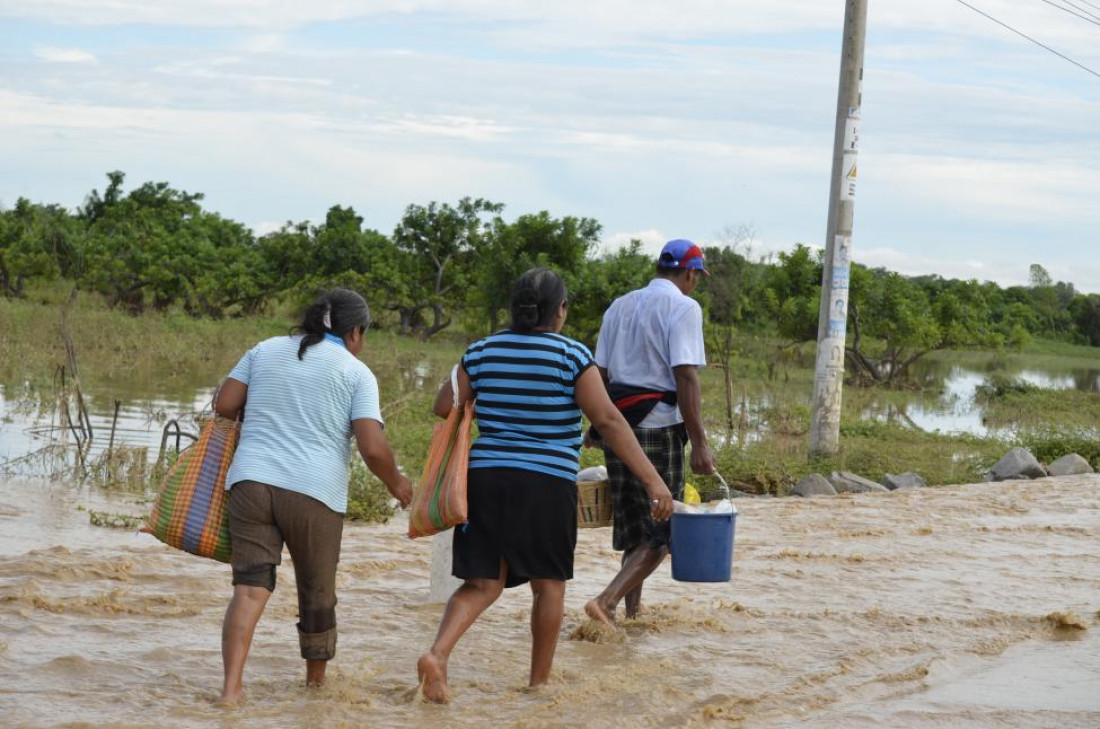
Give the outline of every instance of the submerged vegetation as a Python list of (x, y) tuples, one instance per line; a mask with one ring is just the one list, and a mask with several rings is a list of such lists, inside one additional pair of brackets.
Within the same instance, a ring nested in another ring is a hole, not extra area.
[[(774, 339), (735, 332), (729, 368), (710, 367), (702, 372), (705, 425), (715, 440), (720, 471), (733, 486), (747, 492), (782, 494), (807, 473), (849, 470), (877, 480), (887, 473), (918, 471), (931, 485), (978, 481), (1009, 447), (1023, 444), (1045, 462), (1074, 451), (1096, 464), (1100, 463), (1100, 399), (1087, 381), (1065, 389), (1044, 388), (1005, 374), (1032, 362), (1060, 371), (1095, 377), (1100, 367), (1091, 348), (1034, 340), (1015, 352), (933, 354), (904, 389), (850, 388), (845, 391), (840, 452), (834, 458), (809, 460), (807, 442), (813, 359), (811, 347), (780, 347)], [(215, 321), (169, 313), (149, 313), (136, 317), (114, 310), (94, 295), (83, 295), (70, 314), (70, 326), (85, 391), (93, 405), (106, 399), (96, 393), (161, 393), (170, 388), (190, 392), (181, 402), (193, 400), (195, 389), (211, 389), (248, 347), (264, 337), (286, 333), (293, 319), (289, 309), (268, 316)], [(436, 419), (429, 413), (435, 390), (474, 335), (455, 332), (438, 335), (429, 343), (388, 331), (371, 331), (363, 358), (379, 377), (387, 432), (401, 464), (415, 481), (419, 475)], [(0, 378), (11, 412), (54, 413), (60, 395), (53, 374), (66, 357), (60, 334), (61, 289), (48, 286), (32, 290), (26, 300), (0, 300), (0, 337), (19, 343), (0, 356)], [(958, 364), (990, 373), (975, 395), (990, 434), (985, 436), (922, 430), (907, 413), (914, 403), (943, 397), (943, 374)], [(144, 449), (116, 444), (110, 459), (101, 453), (86, 464), (88, 478), (107, 488), (141, 491), (157, 480)], [(364, 467), (353, 467), (348, 519), (382, 522), (393, 514), (388, 493)], [(584, 450), (583, 465), (602, 463), (600, 451)], [(718, 488), (709, 478), (692, 478), (704, 493)], [(732, 408), (727, 408), (727, 371), (732, 389)], [(55, 463), (75, 464), (53, 452)], [(106, 443), (107, 432), (98, 432), (98, 444)]]

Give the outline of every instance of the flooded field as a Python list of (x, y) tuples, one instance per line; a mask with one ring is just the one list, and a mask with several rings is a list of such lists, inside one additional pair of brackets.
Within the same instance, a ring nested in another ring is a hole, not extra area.
[(672, 582), (666, 564), (650, 582), (642, 615), (604, 643), (568, 639), (585, 624), (581, 607), (613, 575), (617, 564), (607, 529), (583, 530), (551, 687), (527, 692), (529, 591), (512, 589), (475, 625), (451, 658), (453, 704), (441, 707), (415, 702), (415, 659), (431, 642), (442, 606), (427, 603), (431, 543), (407, 541), (403, 515), (383, 526), (347, 525), (339, 577), (339, 646), (326, 689), (307, 692), (297, 648), (293, 573), (285, 561), (274, 596), (259, 626), (246, 675), (249, 700), (231, 711), (214, 706), (220, 685), (220, 621), (230, 594), (228, 567), (173, 551), (146, 535), (90, 526), (85, 508), (140, 514), (147, 508), (139, 499), (38, 480), (11, 478), (0, 486), (0, 722), (17, 727), (583, 726), (698, 727), (1098, 727), (1100, 719), (1100, 475), (824, 498), (740, 500), (732, 583), (705, 585)]
[[(948, 361), (921, 362), (914, 379), (920, 386), (900, 392), (850, 389), (849, 395), (858, 409), (848, 416), (866, 420), (890, 421), (922, 430), (987, 436), (999, 431), (988, 423), (982, 404), (975, 399), (976, 389), (992, 375), (1013, 378), (1046, 389), (1100, 393), (1100, 364), (1031, 363), (1022, 358), (1009, 364), (992, 360), (959, 364)], [(113, 428), (115, 445), (147, 449), (149, 462), (156, 460), (166, 423), (178, 421), (183, 432), (195, 432), (194, 415), (209, 408), (215, 384), (226, 373), (213, 372), (191, 387), (180, 383), (169, 393), (156, 383), (123, 383), (115, 387), (94, 389), (87, 394), (89, 418), (95, 432), (87, 458), (94, 459), (108, 447)], [(57, 395), (52, 389), (0, 383), (0, 473), (26, 475), (57, 471), (28, 455), (38, 452), (45, 456), (46, 446), (69, 437), (57, 405)], [(384, 401), (397, 403), (435, 387), (449, 369), (450, 359), (434, 364), (411, 356), (395, 362), (384, 359), (375, 362), (369, 352), (366, 359), (379, 376)], [(773, 383), (763, 387), (749, 387), (739, 408), (744, 406), (746, 432), (740, 434), (741, 442), (765, 439), (776, 424), (767, 422), (771, 411), (808, 408), (812, 388), (799, 385)], [(717, 372), (704, 372), (705, 393), (716, 408), (721, 401)], [(169, 438), (167, 447), (174, 447), (176, 438)], [(715, 432), (719, 443), (724, 436)]]

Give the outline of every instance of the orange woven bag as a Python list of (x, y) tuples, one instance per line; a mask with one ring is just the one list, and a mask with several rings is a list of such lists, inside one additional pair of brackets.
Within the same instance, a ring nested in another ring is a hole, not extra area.
[(474, 415), (474, 405), (470, 401), (460, 408), (457, 404), (457, 371), (452, 371), (452, 384), (456, 402), (445, 421), (435, 426), (429, 452), (419, 484), (414, 493), (410, 508), (408, 535), (413, 538), (432, 535), (467, 521), (467, 469), (469, 460), (470, 438)]

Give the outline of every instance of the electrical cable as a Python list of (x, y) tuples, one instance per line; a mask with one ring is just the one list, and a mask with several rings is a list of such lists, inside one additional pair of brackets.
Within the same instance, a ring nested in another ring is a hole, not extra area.
[(1087, 72), (1099, 78), (1100, 78), (1100, 73), (1069, 57), (1005, 23), (968, 3), (963, 0), (955, 0), (959, 3), (982, 15), (990, 20), (1019, 35)]
[(1077, 10), (1098, 20), (1100, 20), (1100, 15), (1099, 15), (1080, 5), (1072, 0), (1062, 0), (1065, 4), (1070, 6)]
[(1064, 6), (1056, 3), (1051, 0), (1041, 0), (1041, 1), (1073, 16), (1079, 18), (1096, 25), (1100, 26), (1100, 21)]

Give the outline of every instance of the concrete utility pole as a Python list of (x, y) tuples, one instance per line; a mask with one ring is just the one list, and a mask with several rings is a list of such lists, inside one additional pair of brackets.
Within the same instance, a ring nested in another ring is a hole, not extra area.
[(834, 151), (822, 286), (809, 448), (811, 456), (835, 454), (838, 449), (844, 367), (852, 236), (855, 200), (867, 0), (847, 0), (846, 5), (834, 144)]

